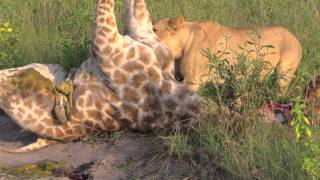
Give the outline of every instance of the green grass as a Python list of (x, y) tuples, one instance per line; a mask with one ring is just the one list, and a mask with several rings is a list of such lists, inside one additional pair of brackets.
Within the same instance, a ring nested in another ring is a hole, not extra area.
[[(22, 32), (21, 42), (17, 46), (24, 54), (23, 58), (15, 60), (15, 63), (9, 63), (16, 66), (30, 63), (31, 62), (58, 63), (68, 68), (79, 65), (84, 60), (88, 57), (88, 45), (91, 37), (92, 23), (94, 16), (95, 4), (96, 0), (72, 0), (68, 1), (54, 0), (19, 0), (15, 1), (7, 0), (0, 0), (0, 21), (9, 21)], [(314, 0), (303, 1), (291, 0), (285, 0), (281, 1), (273, 0), (249, 0), (245, 1), (229, 0), (186, 0), (182, 1), (170, 0), (148, 0), (149, 7), (154, 21), (166, 17), (173, 17), (179, 15), (184, 15), (190, 20), (215, 20), (224, 25), (239, 27), (263, 25), (282, 25), (286, 27), (297, 35), (303, 45), (305, 54), (301, 68), (300, 73), (303, 77), (307, 76), (305, 71), (310, 72), (318, 68), (315, 64), (319, 64), (320, 58), (319, 44), (320, 38), (320, 32), (319, 11), (320, 1)], [(119, 29), (123, 31), (123, 16), (124, 14), (123, 1), (117, 1), (117, 13)]]
[[(301, 170), (301, 158), (303, 151), (300, 145), (295, 142), (290, 128), (277, 125), (268, 125), (261, 123), (254, 123), (246, 127), (235, 138), (233, 133), (228, 128), (228, 117), (218, 121), (216, 116), (211, 113), (198, 117), (203, 121), (188, 133), (178, 132), (164, 138), (164, 143), (170, 151), (181, 157), (190, 159), (205, 172), (213, 168), (212, 163), (223, 170), (222, 175), (239, 179), (308, 179), (307, 175)], [(4, 60), (0, 64), (2, 68), (25, 65), (33, 62), (48, 63), (58, 63), (67, 69), (78, 66), (88, 57), (88, 48), (90, 41), (96, 0), (0, 0), (0, 22), (9, 21), (15, 30), (20, 31), (20, 40), (14, 47), (20, 55), (13, 58)], [(286, 27), (296, 35), (302, 44), (304, 53), (303, 59), (296, 78), (290, 87), (290, 97), (301, 95), (312, 74), (320, 73), (320, 0), (247, 0), (243, 1), (235, 0), (147, 0), (153, 21), (166, 17), (172, 17), (183, 14), (188, 20), (215, 20), (224, 25), (238, 27), (254, 27), (264, 25), (280, 25)], [(123, 0), (117, 0), (117, 15), (119, 30), (123, 32), (123, 18), (124, 13)]]

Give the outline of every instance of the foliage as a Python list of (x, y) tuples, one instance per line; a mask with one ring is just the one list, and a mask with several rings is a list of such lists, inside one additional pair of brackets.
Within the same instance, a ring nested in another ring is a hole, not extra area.
[(306, 105), (301, 99), (301, 97), (299, 97), (295, 99), (295, 105), (293, 109), (292, 108), (292, 112), (294, 115), (291, 124), (293, 126), (295, 135), (297, 140), (298, 141), (299, 141), (306, 138), (307, 140), (311, 138), (312, 136), (312, 131), (308, 117), (305, 116), (304, 111), (306, 107)]
[[(201, 89), (199, 93), (206, 99), (206, 105), (202, 115), (196, 119), (199, 123), (187, 133), (180, 132), (176, 132), (163, 139), (168, 148), (168, 151), (173, 152), (179, 157), (184, 157), (188, 156), (196, 162), (203, 169), (208, 169), (207, 165), (214, 161), (214, 166), (219, 167), (223, 170), (223, 174), (219, 171), (217, 175), (227, 179), (231, 178), (238, 179), (306, 179), (309, 177), (301, 170), (301, 158), (304, 152), (304, 146), (294, 141), (293, 134), (289, 128), (278, 124), (265, 124), (256, 112), (262, 106), (278, 99), (277, 79), (282, 77), (276, 75), (274, 69), (264, 59), (267, 52), (272, 53), (272, 46), (260, 44), (259, 42), (260, 34), (254, 33), (252, 39), (242, 46), (243, 52), (238, 55), (236, 64), (231, 64), (226, 57), (231, 50), (225, 49), (214, 54), (205, 50), (204, 53), (209, 59), (210, 63), (208, 67), (210, 71), (209, 76), (210, 82)], [(253, 51), (257, 54), (256, 59), (251, 59), (246, 55)], [(209, 177), (215, 177), (218, 172), (209, 172)], [(204, 156), (207, 158), (196, 158)]]
[[(263, 59), (269, 54), (267, 53), (272, 53), (272, 46), (260, 44), (261, 37), (258, 32), (251, 32), (252, 36), (252, 39), (248, 41), (243, 45), (238, 45), (243, 51), (237, 55), (236, 63), (232, 64), (227, 58), (229, 54), (233, 52), (232, 49), (228, 49), (228, 37), (226, 37), (225, 45), (221, 45), (225, 48), (220, 51), (213, 53), (207, 50), (204, 51), (204, 55), (208, 57), (209, 63), (208, 67), (209, 71), (208, 77), (209, 81), (201, 89), (199, 93), (207, 99), (215, 101), (223, 111), (224, 108), (228, 108), (233, 112), (239, 113), (243, 115), (253, 115), (261, 107), (266, 104), (276, 100), (278, 96), (279, 89), (277, 81), (280, 77), (278, 77), (274, 69), (270, 64)], [(246, 118), (241, 120), (239, 119), (236, 121), (232, 118), (232, 124), (230, 128), (236, 131), (243, 126), (249, 126), (257, 119), (251, 118)], [(253, 53), (257, 54), (253, 59), (248, 56)]]
[(304, 170), (314, 179), (319, 179), (320, 177), (320, 143), (314, 139), (312, 135), (312, 131), (309, 119), (304, 115), (304, 111), (306, 107), (305, 103), (300, 99), (302, 98), (296, 98), (295, 101), (296, 102), (295, 106), (292, 111), (294, 114), (291, 124), (293, 126), (295, 135), (297, 141), (301, 142), (303, 144), (305, 148), (304, 147), (305, 153), (304, 151), (303, 157), (302, 170)]
[(0, 67), (2, 67), (5, 65), (9, 65), (13, 66), (12, 62), (21, 55), (19, 51), (20, 50), (16, 48), (17, 43), (20, 41), (20, 34), (18, 30), (12, 28), (10, 24), (7, 22), (0, 23)]

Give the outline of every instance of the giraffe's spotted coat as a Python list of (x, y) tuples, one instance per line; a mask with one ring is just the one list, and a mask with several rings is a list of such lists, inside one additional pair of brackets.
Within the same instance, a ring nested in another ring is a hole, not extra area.
[(59, 124), (52, 112), (55, 102), (53, 91), (54, 83), (32, 69), (23, 71), (1, 83), (1, 87), (9, 90), (0, 92), (0, 105), (20, 126), (37, 134), (41, 139), (38, 143), (19, 150), (17, 152), (32, 150), (47, 146), (54, 141), (69, 141), (77, 139), (88, 133), (103, 131), (114, 131), (127, 127), (142, 131), (149, 131), (155, 128), (168, 129), (175, 127), (175, 124), (186, 120), (193, 116), (199, 102), (197, 96), (171, 78), (169, 70), (163, 64), (169, 64), (172, 60), (167, 48), (163, 46), (153, 32), (149, 13), (143, 0), (126, 0), (127, 9), (131, 19), (127, 19), (127, 26), (132, 33), (131, 37), (121, 35), (117, 30), (114, 12), (114, 0), (98, 0), (94, 34), (90, 51), (91, 57), (85, 61), (72, 77), (74, 89), (71, 120), (63, 124)]

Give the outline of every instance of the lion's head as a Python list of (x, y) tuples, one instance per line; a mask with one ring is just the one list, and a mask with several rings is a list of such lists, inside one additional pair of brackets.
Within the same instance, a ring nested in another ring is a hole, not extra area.
[(186, 26), (187, 22), (186, 22), (184, 17), (182, 16), (178, 16), (175, 18), (171, 18), (173, 19), (167, 18), (163, 19), (154, 24), (154, 31), (158, 36), (161, 40), (163, 42), (170, 48), (173, 54), (175, 59), (179, 58), (182, 56), (183, 50), (184, 45), (189, 33), (188, 28), (183, 28)]

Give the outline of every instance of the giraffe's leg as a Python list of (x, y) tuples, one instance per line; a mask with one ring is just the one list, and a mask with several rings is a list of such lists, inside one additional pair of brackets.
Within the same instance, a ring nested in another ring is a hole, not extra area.
[(21, 153), (25, 153), (35, 151), (49, 146), (55, 144), (59, 142), (57, 141), (46, 139), (38, 138), (36, 142), (29, 144), (25, 146), (19, 148), (11, 149), (1, 148), (0, 150), (4, 152), (11, 153), (17, 153), (15, 154)]
[(113, 54), (115, 51), (121, 44), (122, 35), (118, 32), (115, 15), (114, 12), (115, 4), (114, 0), (99, 0), (97, 6), (93, 37), (91, 48), (91, 54), (94, 58), (98, 58), (103, 61), (109, 60), (109, 56)]
[(145, 0), (126, 0), (125, 30), (127, 35), (128, 35), (135, 40), (140, 42), (148, 46), (152, 49), (155, 54), (160, 65), (164, 75), (170, 77), (168, 78), (174, 79), (175, 75), (175, 68), (173, 55), (170, 49), (163, 43), (160, 40), (153, 30), (153, 27), (149, 11), (146, 4)]
[(150, 14), (147, 8), (147, 6), (144, 0), (126, 0), (126, 7), (125, 24), (125, 28), (126, 34), (137, 40), (141, 38), (142, 39), (146, 38), (151, 39), (158, 39), (156, 34), (154, 32)]

